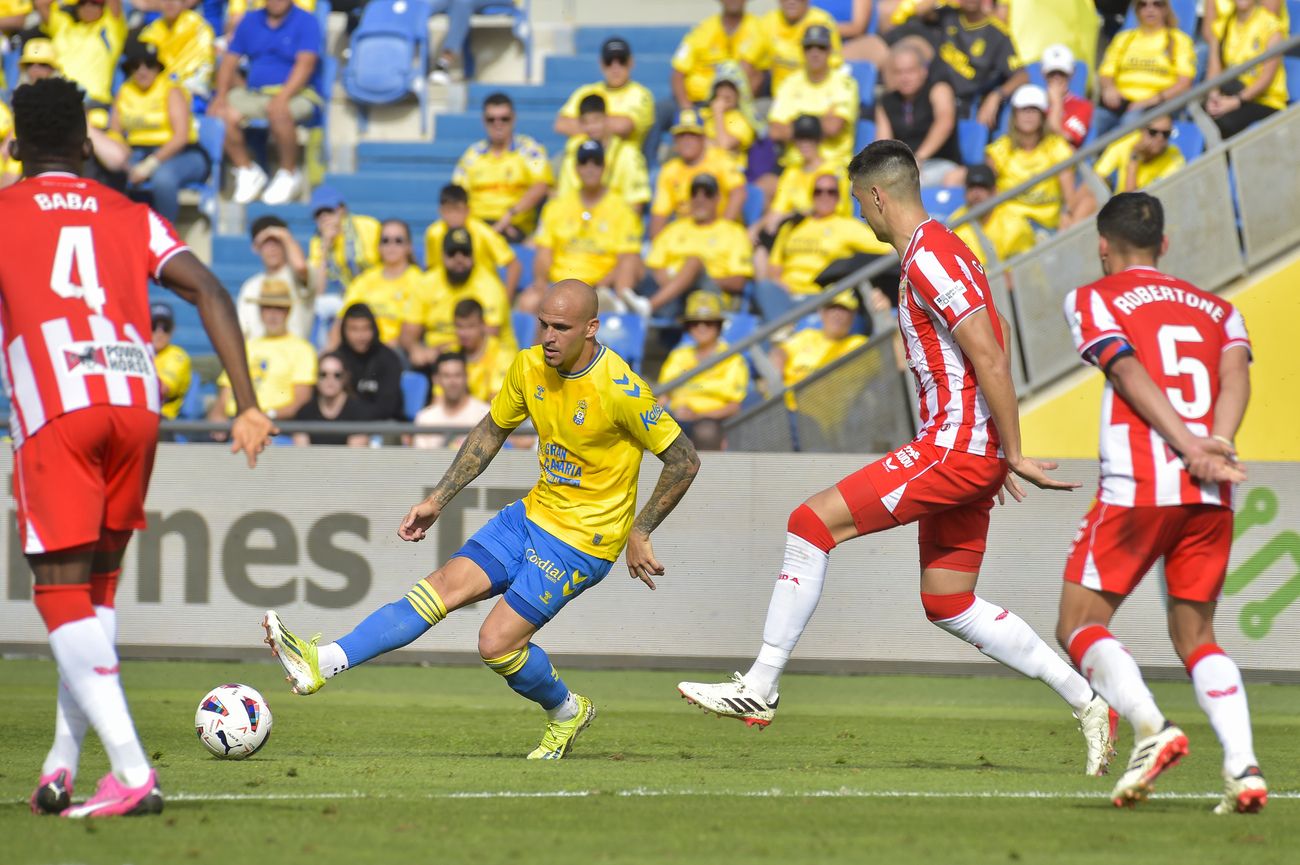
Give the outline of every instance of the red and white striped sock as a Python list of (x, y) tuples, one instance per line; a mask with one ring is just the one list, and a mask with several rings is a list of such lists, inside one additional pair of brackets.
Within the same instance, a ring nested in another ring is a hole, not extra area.
[(1237, 777), (1249, 766), (1257, 765), (1246, 690), (1238, 666), (1218, 645), (1210, 643), (1199, 647), (1189, 655), (1186, 665), (1200, 706), (1206, 714), (1224, 749), (1224, 771), (1232, 777)]
[(1097, 692), (1102, 695), (1114, 710), (1132, 724), (1136, 739), (1140, 740), (1156, 734), (1163, 728), (1166, 722), (1143, 679), (1138, 666), (1129, 651), (1106, 628), (1099, 625), (1092, 625), (1079, 629), (1070, 637), (1069, 652), (1076, 665)]

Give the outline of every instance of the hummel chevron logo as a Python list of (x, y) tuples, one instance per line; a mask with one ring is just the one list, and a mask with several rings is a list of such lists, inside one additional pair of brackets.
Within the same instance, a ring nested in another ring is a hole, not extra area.
[[(641, 392), (638, 384), (632, 384), (631, 388), (624, 388), (623, 392), (628, 395), (634, 398), (639, 397)], [(622, 378), (613, 379), (613, 383), (620, 386), (627, 386), (631, 381), (630, 376), (625, 374)]]

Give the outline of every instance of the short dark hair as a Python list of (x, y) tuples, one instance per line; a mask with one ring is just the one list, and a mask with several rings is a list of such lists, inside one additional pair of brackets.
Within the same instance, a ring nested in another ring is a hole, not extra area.
[(469, 198), (467, 191), (462, 187), (456, 184), (447, 184), (441, 189), (439, 199), (439, 204), (444, 206), (451, 204), (462, 204), (467, 205)]
[(851, 161), (848, 168), (849, 177), (854, 184), (880, 185), (893, 188), (897, 192), (914, 192), (919, 198), (919, 169), (914, 154), (907, 144), (897, 140), (886, 139), (873, 142), (861, 150)]
[(480, 302), (472, 298), (468, 298), (460, 301), (455, 306), (453, 312), (453, 319), (464, 318), (472, 315), (480, 318), (484, 318), (484, 309)]
[(14, 93), (12, 101), (15, 135), (28, 159), (41, 156), (78, 158), (87, 136), (87, 129), (83, 91), (75, 82), (62, 78), (48, 78), (20, 86)]
[(483, 107), (484, 113), (491, 106), (505, 105), (513, 110), (514, 107), (513, 102), (509, 96), (503, 92), (498, 91), (490, 94), (483, 100)]
[(599, 94), (593, 93), (586, 96), (580, 101), (578, 109), (579, 116), (590, 113), (606, 113), (607, 109), (606, 100)]
[(255, 239), (264, 230), (271, 227), (282, 227), (287, 228), (287, 223), (280, 217), (270, 214), (266, 214), (255, 219), (252, 223), (249, 230), (250, 234), (250, 239)]
[(1096, 222), (1098, 233), (1110, 243), (1128, 249), (1158, 252), (1164, 235), (1164, 214), (1160, 200), (1144, 192), (1126, 192), (1113, 196), (1102, 208), (1098, 214)]
[(448, 362), (459, 362), (464, 365), (468, 365), (466, 357), (462, 352), (456, 351), (448, 351), (439, 355), (434, 367), (435, 376), (441, 369), (444, 364)]

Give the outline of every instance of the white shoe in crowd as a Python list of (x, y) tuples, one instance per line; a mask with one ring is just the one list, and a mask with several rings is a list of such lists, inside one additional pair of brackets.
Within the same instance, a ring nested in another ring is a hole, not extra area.
[(262, 202), (269, 205), (283, 205), (291, 202), (298, 198), (301, 193), (303, 185), (303, 179), (301, 171), (290, 171), (283, 169), (278, 169), (262, 196)]
[(241, 205), (247, 205), (258, 199), (267, 184), (268, 178), (264, 170), (255, 164), (243, 168), (237, 167), (234, 170), (235, 187), (233, 197), (235, 203)]

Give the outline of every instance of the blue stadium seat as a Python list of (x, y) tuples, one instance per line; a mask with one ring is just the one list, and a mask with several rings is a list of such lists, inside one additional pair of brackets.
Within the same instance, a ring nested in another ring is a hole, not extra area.
[(968, 165), (984, 163), (985, 159), (984, 151), (989, 142), (989, 130), (984, 125), (973, 119), (958, 120), (958, 139), (963, 163)]
[(855, 134), (855, 142), (854, 146), (855, 152), (860, 150), (864, 147), (872, 142), (876, 139), (877, 131), (876, 126), (873, 120), (864, 119), (860, 119), (857, 123)]
[[(1300, 57), (1283, 56), (1283, 63), (1287, 79), (1289, 104), (1294, 105), (1300, 102)], [(1300, 11), (1292, 12), (1292, 35), (1300, 35), (1296, 33), (1297, 19), (1300, 15)]]
[(575, 54), (597, 55), (604, 40), (612, 36), (618, 36), (628, 42), (635, 58), (641, 55), (673, 55), (689, 28), (682, 26), (624, 26), (594, 25), (578, 27), (575, 37)]
[(921, 189), (921, 195), (923, 204), (928, 214), (941, 221), (945, 221), (959, 208), (965, 204), (964, 187), (932, 187)]
[(222, 163), (225, 129), (224, 122), (219, 118), (200, 115), (198, 119), (198, 143), (208, 156), (211, 166), (207, 179), (203, 182), (190, 187), (198, 190), (200, 195), (199, 209), (211, 222), (215, 223), (222, 173)]
[(1200, 156), (1205, 150), (1204, 136), (1195, 123), (1188, 121), (1174, 122), (1170, 142), (1180, 150), (1187, 162), (1191, 162)]
[(351, 54), (343, 74), (343, 86), (349, 97), (359, 107), (358, 120), (363, 132), (367, 125), (369, 106), (395, 103), (413, 93), (419, 101), (421, 137), (427, 134), (428, 114), (427, 89), (424, 78), (428, 65), (427, 6), (415, 0), (370, 0), (364, 8), (361, 20), (350, 41)]
[[(1177, 19), (1179, 29), (1196, 41), (1199, 36), (1198, 29), (1197, 0), (1169, 0), (1170, 7)], [(1131, 4), (1124, 23), (1124, 29), (1133, 29), (1138, 27), (1135, 10)]]
[[(830, 14), (837, 23), (848, 23), (852, 21), (854, 0), (814, 0), (813, 5), (822, 9)], [(869, 21), (865, 32), (871, 34), (878, 33), (879, 3), (872, 3)]]
[(644, 355), (646, 328), (644, 319), (635, 313), (605, 313), (600, 316), (600, 327), (597, 338), (602, 343), (624, 359), (633, 370), (639, 373)]
[(533, 265), (536, 253), (535, 248), (525, 243), (519, 244), (512, 244), (511, 247), (521, 265), (521, 285), (527, 285), (532, 281), (533, 273)]
[(724, 322), (721, 334), (721, 338), (730, 344), (734, 344), (753, 333), (758, 327), (760, 320), (758, 316), (750, 313), (737, 312), (732, 314)]
[(364, 141), (357, 144), (357, 172), (386, 172), (433, 171), (450, 173), (464, 152), (466, 144), (460, 141), (416, 141), (408, 142)]
[[(1081, 62), (1076, 62), (1069, 87), (1070, 91), (1081, 98), (1086, 97), (1087, 77), (1087, 65)], [(1035, 62), (1026, 65), (1026, 70), (1029, 77), (1029, 83), (1046, 88), (1045, 76), (1042, 71), (1041, 62)]]
[[(493, 93), (503, 93), (510, 97), (517, 112), (547, 112), (553, 114), (561, 108), (571, 93), (573, 88), (565, 84), (513, 85), (471, 83), (468, 88), (467, 106), (471, 109), (475, 109), (482, 105), (485, 98)], [(528, 131), (518, 127), (522, 131)]]
[[(544, 62), (544, 80), (549, 85), (564, 85), (571, 90), (580, 85), (601, 80), (598, 53), (588, 55), (549, 55)], [(634, 58), (633, 79), (657, 94), (661, 92), (668, 94), (671, 69), (671, 55), (653, 55), (637, 54)]]
[(408, 370), (401, 373), (400, 383), (403, 402), (403, 416), (408, 420), (414, 419), (415, 415), (423, 408), (429, 395), (430, 385), (428, 377), (421, 373)]
[(746, 196), (743, 208), (743, 219), (746, 226), (752, 225), (762, 219), (764, 210), (764, 195), (762, 189), (751, 183), (746, 185)]
[(795, 323), (795, 330), (796, 332), (808, 329), (822, 329), (822, 322), (819, 310), (815, 311), (804, 316)]
[[(436, 141), (461, 140), (465, 147), (486, 137), (479, 103), (466, 112), (439, 114), (436, 119), (434, 132)], [(537, 138), (552, 128), (554, 121), (554, 112), (522, 112), (516, 111), (516, 131)]]
[(19, 63), (20, 51), (11, 45), (9, 49), (0, 54), (0, 61), (3, 65), (3, 71), (6, 85), (10, 93), (16, 88), (20, 79), (20, 68)]
[[(399, 175), (387, 174), (329, 174), (324, 181), (338, 191), (352, 212), (366, 213), (381, 219), (386, 217), (386, 209), (392, 205), (422, 204), (431, 219), (436, 210), (436, 203), (441, 190), (450, 180), (450, 174), (408, 173)], [(380, 208), (380, 213), (366, 207), (372, 203)]]
[(519, 348), (524, 349), (536, 344), (536, 337), (537, 319), (535, 315), (514, 309), (511, 314), (511, 326)]
[(878, 76), (878, 72), (875, 66), (865, 61), (857, 61), (849, 65), (853, 77), (858, 84), (860, 104), (874, 109), (875, 101), (875, 92)]

